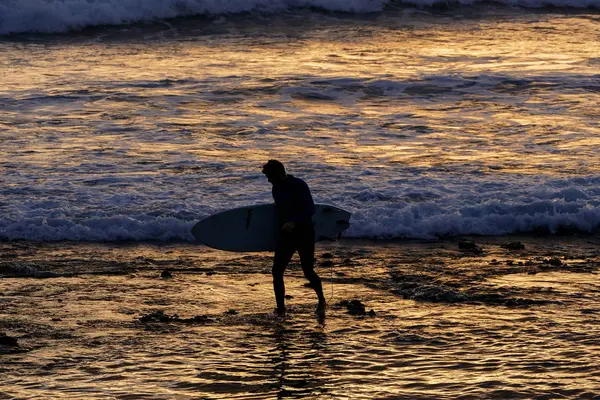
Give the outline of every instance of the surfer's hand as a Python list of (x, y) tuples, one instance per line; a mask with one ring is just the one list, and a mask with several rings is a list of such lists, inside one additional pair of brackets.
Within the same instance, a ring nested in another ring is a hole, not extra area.
[(286, 223), (282, 226), (281, 230), (284, 232), (290, 233), (291, 232), (295, 229), (295, 223), (292, 221)]

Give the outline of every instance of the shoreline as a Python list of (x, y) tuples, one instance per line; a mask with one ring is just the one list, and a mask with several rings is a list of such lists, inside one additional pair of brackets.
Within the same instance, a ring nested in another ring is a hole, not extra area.
[[(270, 271), (272, 253), (227, 253), (196, 245), (107, 244), (91, 243), (0, 243), (0, 332), (19, 342), (15, 345), (0, 345), (0, 392), (13, 399), (96, 398), (254, 398), (278, 398), (292, 396), (303, 398), (454, 398), (462, 396), (493, 398), (546, 398), (550, 395), (593, 399), (599, 386), (597, 338), (600, 333), (599, 236), (580, 238), (529, 238), (519, 237), (476, 238), (474, 252), (466, 238), (412, 243), (377, 243), (347, 240), (316, 245), (316, 269), (322, 279), (328, 304), (327, 318), (321, 322), (314, 315), (316, 299), (303, 276), (295, 255), (286, 273), (288, 316), (282, 320), (271, 315), (274, 304)], [(500, 246), (509, 242), (521, 242), (525, 249), (511, 250)], [(549, 379), (535, 379), (540, 373)]]

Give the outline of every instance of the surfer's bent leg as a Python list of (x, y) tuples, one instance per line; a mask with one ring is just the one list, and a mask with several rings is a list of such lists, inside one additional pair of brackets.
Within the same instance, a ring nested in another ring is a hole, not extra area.
[(309, 281), (312, 287), (315, 291), (319, 300), (319, 305), (325, 306), (325, 299), (323, 293), (321, 280), (314, 269), (315, 237), (314, 229), (311, 224), (308, 228), (304, 229), (299, 238), (298, 247), (298, 251), (302, 268), (305, 276)]
[(283, 277), (285, 270), (295, 251), (295, 247), (293, 241), (286, 235), (282, 235), (280, 238), (275, 251), (272, 271), (274, 291), (277, 305), (277, 312), (281, 314), (285, 313), (285, 287)]

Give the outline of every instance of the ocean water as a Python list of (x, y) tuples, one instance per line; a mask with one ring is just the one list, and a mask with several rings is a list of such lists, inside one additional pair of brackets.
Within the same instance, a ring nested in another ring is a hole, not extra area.
[(498, 235), (526, 232), (597, 232), (600, 225), (600, 17), (598, 1), (512, 1), (490, 4), (467, 1), (430, 7), (431, 1), (407, 3), (359, 0), (266, 1), (3, 0), (0, 7), (0, 238), (48, 241), (192, 240), (190, 229), (196, 221), (212, 213), (236, 206), (271, 202), (270, 186), (259, 170), (270, 157), (283, 160), (289, 172), (308, 181), (317, 202), (337, 205), (353, 213), (348, 237), (427, 239), (471, 234)]

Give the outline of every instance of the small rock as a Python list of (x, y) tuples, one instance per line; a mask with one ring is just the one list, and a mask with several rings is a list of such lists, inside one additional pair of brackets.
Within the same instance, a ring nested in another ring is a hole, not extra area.
[(468, 240), (461, 240), (458, 242), (458, 246), (459, 250), (472, 253), (477, 254), (483, 253), (483, 251), (475, 242)]
[(460, 240), (458, 243), (458, 248), (461, 250), (471, 251), (472, 250), (476, 250), (478, 247), (476, 243), (472, 241), (468, 240)]
[(331, 260), (328, 260), (320, 262), (319, 266), (324, 267), (330, 267), (334, 264), (333, 263)]
[(514, 265), (514, 261), (512, 260), (508, 260), (505, 262), (507, 263), (505, 264), (510, 266)]
[(368, 313), (366, 312), (365, 305), (358, 300), (352, 300), (350, 301), (346, 300), (342, 300), (337, 305), (341, 307), (346, 307), (350, 315), (366, 316), (364, 315), (374, 316), (376, 315), (373, 309)]
[(561, 260), (557, 257), (555, 257), (545, 260), (546, 263), (555, 266), (560, 266), (563, 264)]
[(512, 242), (505, 244), (504, 244), (500, 246), (509, 250), (521, 250), (525, 249), (525, 245), (522, 243), (518, 241), (516, 242)]
[(285, 297), (284, 295), (285, 299), (290, 300), (294, 298), (292, 295), (285, 295)]
[(169, 270), (163, 270), (161, 274), (161, 278), (165, 279), (169, 279), (174, 278)]
[(216, 272), (211, 270), (212, 271), (207, 271), (206, 274), (207, 276), (211, 276), (216, 274)]
[(321, 255), (321, 258), (326, 259), (331, 259), (333, 258), (333, 254), (331, 253), (325, 253)]
[(0, 345), (7, 346), (18, 346), (18, 339), (7, 335), (3, 333), (0, 333)]
[(236, 310), (234, 309), (230, 309), (226, 311), (225, 310), (224, 314), (231, 315), (236, 315), (240, 313)]

